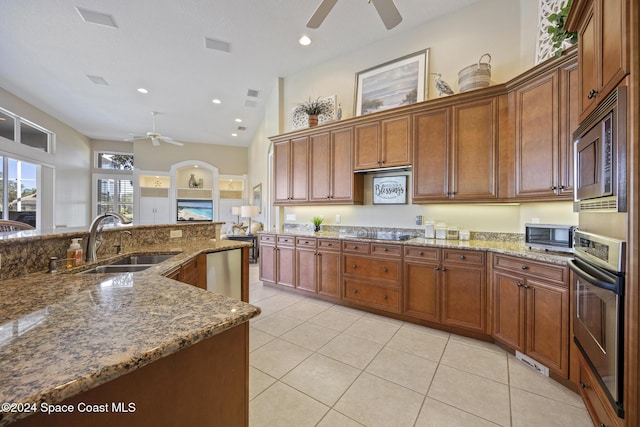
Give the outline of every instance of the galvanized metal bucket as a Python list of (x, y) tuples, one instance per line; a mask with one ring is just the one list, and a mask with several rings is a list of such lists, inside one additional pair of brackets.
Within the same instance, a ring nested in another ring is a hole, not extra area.
[[(458, 87), (460, 93), (475, 89), (489, 86), (491, 77), (491, 68), (490, 64), (491, 58), (490, 54), (487, 53), (482, 55), (477, 63), (464, 68), (458, 73)], [(488, 57), (488, 62), (482, 62), (482, 61), (484, 57)]]

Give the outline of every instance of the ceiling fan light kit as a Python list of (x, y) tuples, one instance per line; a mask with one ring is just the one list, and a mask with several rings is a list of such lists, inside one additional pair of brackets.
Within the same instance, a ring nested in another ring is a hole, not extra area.
[[(388, 31), (389, 30), (397, 26), (402, 21), (402, 17), (394, 3), (393, 0), (368, 0), (368, 3), (372, 3)], [(323, 0), (318, 7), (307, 23), (307, 27), (315, 29), (319, 27), (333, 8), (337, 2), (337, 0)]]
[(156, 133), (155, 124), (156, 114), (157, 116), (159, 112), (153, 111), (151, 113), (153, 117), (152, 127), (152, 131), (148, 131), (145, 136), (136, 136), (127, 140), (136, 141), (134, 140), (151, 139), (152, 146), (156, 147), (160, 145), (160, 142), (164, 142), (179, 146), (183, 146), (184, 144), (169, 137), (163, 135), (157, 132)]

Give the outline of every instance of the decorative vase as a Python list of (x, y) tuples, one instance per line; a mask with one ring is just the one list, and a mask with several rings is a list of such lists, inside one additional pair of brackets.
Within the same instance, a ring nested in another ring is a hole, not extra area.
[(309, 115), (308, 118), (308, 123), (309, 127), (314, 127), (318, 125), (318, 116), (316, 115)]
[(195, 174), (191, 174), (188, 182), (188, 186), (189, 188), (193, 188), (197, 187), (197, 183), (195, 178), (194, 175)]
[(314, 232), (319, 232), (320, 230), (320, 225), (314, 225)]

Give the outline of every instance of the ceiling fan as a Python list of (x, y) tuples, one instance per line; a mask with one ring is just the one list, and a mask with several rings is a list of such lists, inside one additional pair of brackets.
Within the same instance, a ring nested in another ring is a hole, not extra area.
[(153, 111), (151, 113), (153, 117), (152, 131), (147, 132), (145, 136), (134, 136), (127, 140), (131, 141), (145, 139), (150, 139), (153, 146), (159, 146), (161, 141), (179, 146), (183, 146), (184, 144), (169, 137), (160, 134), (156, 132), (155, 127), (155, 122), (156, 116), (160, 113)]
[[(386, 28), (389, 30), (395, 27), (402, 21), (402, 17), (394, 3), (393, 0), (368, 0), (368, 3), (372, 3), (376, 9)], [(337, 2), (337, 0), (323, 0), (307, 23), (307, 27), (315, 29), (319, 27)]]

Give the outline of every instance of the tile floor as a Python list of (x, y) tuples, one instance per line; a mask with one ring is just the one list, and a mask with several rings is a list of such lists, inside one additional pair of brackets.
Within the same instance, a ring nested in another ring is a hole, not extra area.
[(495, 345), (392, 319), (387, 318), (266, 287), (259, 281), (257, 265), (251, 265), (250, 302), (262, 308), (262, 314), (250, 322), (250, 427), (359, 426), (399, 427), (403, 426), (432, 427), (537, 426), (587, 427), (592, 424), (580, 397), (551, 380), (538, 374)]

